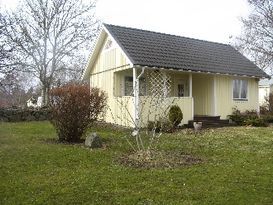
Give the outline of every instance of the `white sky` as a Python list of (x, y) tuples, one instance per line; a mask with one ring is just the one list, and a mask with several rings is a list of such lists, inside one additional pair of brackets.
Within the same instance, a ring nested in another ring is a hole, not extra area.
[(227, 43), (230, 41), (229, 37), (239, 35), (241, 30), (241, 26), (240, 17), (246, 17), (250, 10), (246, 0), (98, 0), (97, 7), (97, 16), (107, 23), (127, 26), (173, 34), (206, 40)]
[[(246, 17), (250, 10), (246, 0), (98, 0), (96, 13), (98, 18), (107, 23), (138, 28), (155, 31), (179, 35), (206, 40), (227, 43), (231, 42), (229, 36), (236, 36), (240, 34), (241, 26), (240, 17)], [(5, 5), (8, 7), (15, 7), (17, 0), (0, 0), (0, 4)]]

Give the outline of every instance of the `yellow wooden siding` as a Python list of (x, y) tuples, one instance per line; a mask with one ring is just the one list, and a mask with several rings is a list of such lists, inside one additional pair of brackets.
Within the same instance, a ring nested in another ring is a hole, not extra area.
[[(189, 97), (169, 97), (164, 100), (164, 102), (160, 103), (160, 99), (156, 99), (151, 97), (146, 96), (142, 96), (141, 98), (140, 96), (140, 112), (141, 126), (144, 127), (147, 125), (148, 121), (157, 121), (161, 119), (165, 119), (168, 120), (168, 112), (171, 105), (178, 105), (180, 108), (183, 114), (183, 119), (181, 123), (182, 124), (187, 124), (190, 119), (191, 121), (193, 115), (191, 107), (192, 107), (193, 99)], [(157, 103), (152, 103), (155, 102)]]
[(192, 93), (194, 100), (194, 114), (197, 115), (213, 115), (214, 110), (213, 109), (213, 75), (199, 74), (193, 74), (192, 77)]
[(251, 110), (257, 110), (258, 106), (258, 80), (254, 78), (240, 78), (248, 80), (248, 100), (246, 101), (241, 101), (233, 100), (233, 87), (232, 83), (233, 79), (238, 79), (238, 78), (230, 76), (222, 76), (218, 75), (217, 77), (216, 75), (216, 100), (217, 98), (216, 107), (216, 114), (221, 116), (222, 119), (226, 119), (225, 118), (232, 113), (232, 108), (237, 107), (237, 109), (242, 110), (240, 111)]
[[(107, 70), (121, 67), (129, 64), (128, 60), (127, 59), (119, 47), (116, 46), (118, 45), (114, 45), (113, 49), (103, 50), (103, 46), (101, 49), (94, 64), (93, 68), (91, 68), (91, 74), (93, 74), (101, 72)], [(123, 69), (127, 69), (125, 68), (120, 68)], [(107, 39), (106, 37), (105, 42)]]
[[(133, 109), (133, 103), (132, 98), (125, 98), (115, 97), (116, 91), (116, 87), (118, 82), (116, 81), (114, 73), (118, 70), (127, 69), (129, 68), (129, 63), (127, 59), (122, 52), (117, 46), (113, 48), (105, 51), (102, 48), (99, 53), (93, 68), (91, 68), (90, 83), (91, 87), (97, 87), (106, 92), (108, 97), (107, 102), (107, 110), (103, 119), (107, 122), (118, 124), (126, 126), (132, 126), (130, 117), (131, 113), (130, 113)], [(127, 104), (127, 108), (120, 106)]]

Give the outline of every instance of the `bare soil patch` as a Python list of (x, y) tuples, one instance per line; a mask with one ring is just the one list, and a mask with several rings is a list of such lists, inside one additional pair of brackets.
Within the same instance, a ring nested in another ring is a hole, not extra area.
[(162, 152), (156, 151), (152, 151), (147, 153), (140, 152), (130, 153), (119, 158), (118, 161), (121, 165), (137, 168), (143, 168), (147, 169), (152, 168), (171, 168), (184, 167), (199, 164), (205, 161), (198, 157), (193, 156), (189, 154), (186, 154), (182, 152), (160, 151)]

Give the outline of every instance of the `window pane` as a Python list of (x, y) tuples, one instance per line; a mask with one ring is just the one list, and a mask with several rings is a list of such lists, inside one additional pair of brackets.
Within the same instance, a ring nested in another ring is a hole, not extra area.
[(239, 98), (239, 94), (240, 90), (239, 91), (240, 87), (240, 81), (238, 80), (233, 80), (233, 98), (236, 98), (234, 99)]
[(245, 99), (247, 98), (247, 89), (248, 85), (247, 87), (248, 83), (247, 85), (247, 80), (241, 80), (241, 94), (240, 98)]
[(184, 97), (184, 84), (178, 84), (178, 97)]
[(139, 90), (140, 88), (139, 93), (140, 91), (139, 95), (141, 96), (145, 96), (146, 94), (146, 82), (145, 78), (140, 78), (139, 81)]
[(133, 96), (133, 77), (125, 77), (125, 96)]

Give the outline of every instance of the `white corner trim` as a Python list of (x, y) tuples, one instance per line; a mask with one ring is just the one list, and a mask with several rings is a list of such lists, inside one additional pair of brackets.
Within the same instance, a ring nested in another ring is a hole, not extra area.
[(194, 98), (192, 96), (192, 105), (191, 103), (192, 111), (192, 121), (194, 118)]
[(133, 100), (134, 104), (133, 108), (134, 118), (134, 125), (137, 130), (138, 126), (138, 122), (139, 118), (138, 120), (139, 115), (138, 110), (139, 112), (139, 82), (137, 76), (137, 72), (135, 67), (133, 67)]
[(213, 102), (214, 106), (214, 115), (217, 116), (217, 97), (216, 90), (217, 92), (216, 87), (216, 75), (214, 75), (213, 78), (213, 94), (214, 104)]
[(192, 97), (192, 73), (189, 73), (189, 97)]

